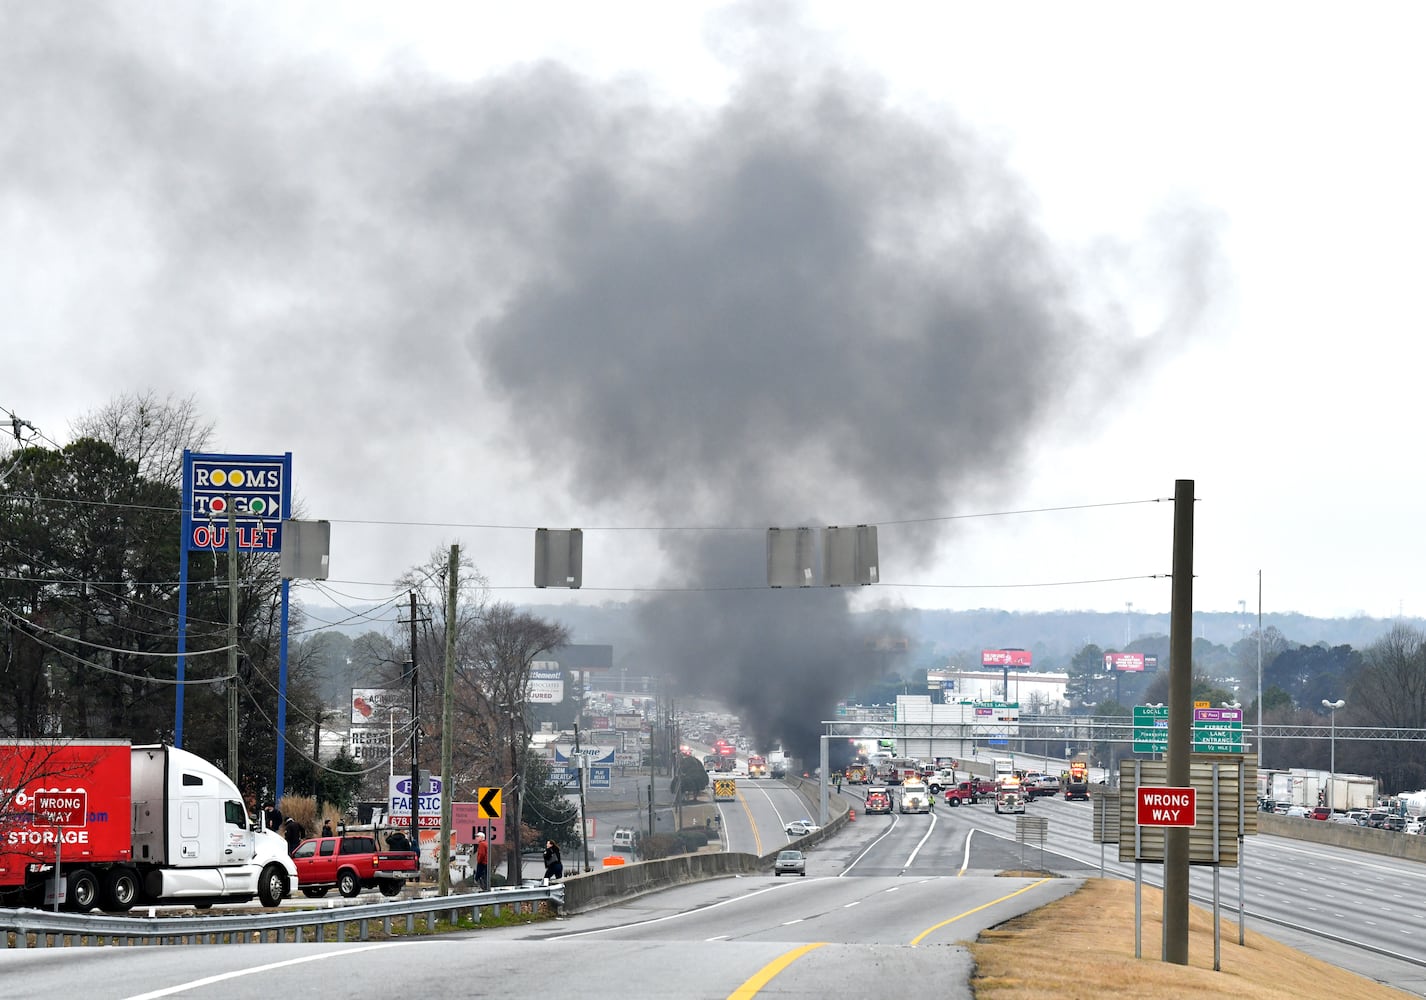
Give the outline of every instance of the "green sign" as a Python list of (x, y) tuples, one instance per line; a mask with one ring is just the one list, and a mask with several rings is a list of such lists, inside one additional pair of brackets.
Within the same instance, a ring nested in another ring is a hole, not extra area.
[[(1235, 753), (1243, 752), (1242, 725), (1236, 710), (1212, 710), (1196, 709), (1192, 733), (1192, 752)], [(1135, 706), (1134, 711), (1133, 749), (1135, 753), (1166, 753), (1168, 737), (1168, 706)]]

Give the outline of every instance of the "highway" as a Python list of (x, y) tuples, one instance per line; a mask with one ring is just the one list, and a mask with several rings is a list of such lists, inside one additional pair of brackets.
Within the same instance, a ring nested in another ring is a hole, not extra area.
[[(1424, 997), (1426, 990), (1426, 864), (1264, 835), (1246, 838), (1242, 869), (1222, 868), (1219, 873), (1219, 914), (1232, 924), (1224, 930), (1223, 947), (1236, 946), (1239, 881), (1241, 873), (1247, 927), (1340, 966)], [(1117, 846), (1093, 843), (1091, 803), (1042, 796), (1027, 808), (1027, 814), (1048, 820), (1044, 851), (1016, 843), (1014, 815), (996, 815), (990, 803), (952, 808), (942, 802), (931, 816), (895, 814), (857, 819), (859, 831), (877, 830), (862, 856), (849, 860), (845, 875), (920, 877), (934, 875), (977, 876), (999, 871), (1027, 868), (1072, 876), (1098, 876), (1102, 866), (1105, 876), (1134, 879), (1134, 864), (1117, 862)], [(1211, 910), (1213, 903), (1212, 867), (1194, 866), (1189, 874), (1192, 903)], [(1162, 886), (1160, 865), (1143, 865), (1145, 885)], [(1157, 955), (1158, 942), (1145, 941), (1145, 956)]]
[(816, 853), (807, 878), (742, 877), (680, 886), (573, 919), (444, 936), (439, 939), (378, 943), (55, 949), (0, 952), (0, 976), (15, 996), (73, 995), (78, 987), (86, 1000), (153, 1000), (165, 996), (240, 1000), (396, 991), (418, 997), (573, 996), (595, 1000), (779, 997), (783, 1000), (821, 1000), (893, 993), (908, 1000), (969, 1000), (970, 955), (962, 944), (986, 928), (1073, 891), (1076, 879), (837, 877), (845, 850), (855, 850), (859, 831), (849, 831), (846, 848)]
[[(1133, 879), (1133, 867), (1091, 840), (1091, 804), (1047, 797), (1034, 800), (1027, 814), (1048, 820), (1044, 851), (1015, 842), (1015, 816), (997, 816), (989, 804), (951, 808), (942, 802), (930, 815), (865, 816), (855, 787), (845, 789), (858, 807), (858, 820), (810, 851), (807, 878), (748, 876), (677, 887), (569, 919), (420, 941), (152, 948), (76, 948), (0, 952), (0, 974), (17, 995), (48, 995), (82, 988), (86, 997), (144, 1000), (165, 996), (241, 998), (324, 993), (336, 977), (346, 983), (401, 983), (401, 990), (431, 997), (555, 993), (595, 998), (696, 997), (847, 997), (866, 994), (868, 969), (902, 997), (969, 997), (970, 956), (962, 945), (982, 930), (1074, 890), (1086, 877), (1106, 876)], [(1244, 844), (1243, 886), (1249, 927), (1346, 969), (1426, 998), (1426, 865), (1259, 834)], [(784, 823), (815, 815), (806, 796), (780, 780), (738, 778), (738, 799), (717, 806), (728, 850), (767, 854), (788, 843)], [(1219, 882), (1224, 950), (1236, 946), (1239, 870), (1222, 869)], [(1195, 867), (1190, 880), (1194, 903), (1212, 908), (1212, 869)], [(1145, 865), (1146, 884), (1161, 885), (1158, 866)], [(1155, 958), (1158, 941), (1145, 939), (1145, 957)], [(1043, 879), (1029, 873), (1040, 870), (1064, 877)]]

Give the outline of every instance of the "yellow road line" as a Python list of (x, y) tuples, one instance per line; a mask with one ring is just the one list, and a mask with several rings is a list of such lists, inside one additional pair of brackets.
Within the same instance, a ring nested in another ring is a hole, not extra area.
[(1046, 878), (1042, 878), (1033, 883), (1006, 895), (931, 926), (911, 940), (910, 945), (915, 946), (935, 931), (965, 917), (1012, 898), (1050, 880)]
[(816, 942), (801, 946), (779, 957), (766, 965), (742, 984), (730, 996), (726, 1000), (752, 1000), (761, 988), (793, 962), (805, 954), (826, 944), (826, 942)]
[(743, 808), (755, 840), (755, 849), (754, 853), (757, 857), (761, 857), (764, 853), (762, 849), (761, 841), (757, 826), (751, 814), (750, 808), (740, 786), (736, 791), (737, 799)]

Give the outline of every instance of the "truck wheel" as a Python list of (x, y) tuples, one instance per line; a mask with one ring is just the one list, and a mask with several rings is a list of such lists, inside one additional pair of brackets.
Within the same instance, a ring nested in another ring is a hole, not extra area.
[(137, 874), (132, 868), (118, 867), (109, 870), (104, 879), (103, 909), (116, 912), (127, 912), (136, 904), (139, 890)]
[(325, 887), (303, 887), (301, 891), (309, 898), (321, 898), (325, 896), (329, 890)]
[(362, 888), (360, 880), (353, 871), (348, 869), (339, 873), (338, 880), (338, 890), (343, 897), (353, 898), (359, 895)]
[(960, 798), (953, 798), (949, 800), (949, 805), (953, 807), (958, 807), (960, 803)]
[(270, 864), (263, 869), (259, 880), (258, 891), (258, 898), (262, 905), (269, 908), (278, 906), (290, 891), (290, 884), (287, 874), (279, 864)]
[(79, 869), (71, 872), (67, 880), (67, 908), (77, 912), (88, 912), (97, 906), (100, 892), (99, 879), (91, 869)]
[(384, 879), (379, 884), (379, 888), (382, 895), (386, 897), (394, 897), (399, 895), (403, 887), (403, 883), (399, 880), (393, 879)]

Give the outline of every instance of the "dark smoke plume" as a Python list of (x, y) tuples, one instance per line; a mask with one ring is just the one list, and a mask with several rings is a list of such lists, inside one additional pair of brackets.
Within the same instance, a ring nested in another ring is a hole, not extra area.
[[(391, 439), (359, 432), (396, 399), (406, 408), (402, 458), (429, 470), (463, 458), (457, 429), (503, 419), (526, 452), (567, 471), (572, 508), (663, 525), (737, 526), (747, 531), (662, 534), (669, 587), (748, 588), (664, 594), (643, 605), (644, 665), (674, 673), (679, 691), (720, 695), (748, 720), (756, 736), (811, 756), (820, 720), (874, 668), (847, 591), (766, 591), (762, 527), (901, 519), (949, 512), (990, 495), (985, 480), (1010, 481), (1036, 435), (1057, 420), (1092, 416), (1093, 402), (1190, 328), (1203, 287), (1200, 219), (1190, 214), (1168, 244), (1188, 251), (1165, 329), (1144, 336), (1117, 323), (1037, 227), (1031, 197), (993, 149), (943, 111), (912, 113), (891, 105), (878, 79), (843, 68), (777, 4), (732, 8), (714, 42), (743, 66), (726, 103), (714, 110), (658, 101), (631, 83), (595, 84), (555, 64), (529, 65), (467, 86), (407, 75), (355, 85), (330, 64), (297, 65), (256, 58), (199, 4), (145, 17), (139, 7), (6, 5), (0, 40), (0, 86), (12, 99), (0, 122), (0, 158), (9, 165), (0, 204), (41, 205), (58, 224), (81, 221), (93, 240), (142, 218), (156, 276), (125, 321), (145, 328), (155, 357), (181, 354), (196, 337), (240, 346), (249, 358), (287, 358), (291, 387), (261, 400), (273, 420), (329, 424), (332, 446), (363, 468), (391, 461)], [(934, 540), (905, 528), (882, 536), (882, 563), (908, 566), (934, 557)], [(261, 383), (210, 370), (211, 383), (239, 393)], [(492, 398), (506, 413), (472, 416)]]

